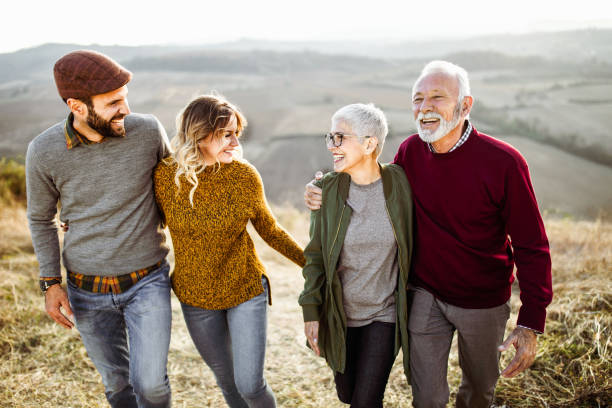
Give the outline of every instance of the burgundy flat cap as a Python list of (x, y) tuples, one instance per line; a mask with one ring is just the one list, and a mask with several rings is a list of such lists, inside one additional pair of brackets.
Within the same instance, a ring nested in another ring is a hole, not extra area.
[(79, 50), (65, 55), (57, 61), (54, 67), (54, 76), (56, 85), (59, 93), (63, 100), (70, 98), (80, 99), (106, 93), (120, 88), (126, 84), (131, 80), (132, 73), (120, 65), (112, 59), (98, 52), (87, 50)]

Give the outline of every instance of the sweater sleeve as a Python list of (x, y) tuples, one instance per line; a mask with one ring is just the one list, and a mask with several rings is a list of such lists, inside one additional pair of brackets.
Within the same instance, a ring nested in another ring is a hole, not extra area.
[(520, 291), (521, 305), (518, 316), (517, 325), (524, 326), (541, 332), (545, 330), (546, 308), (552, 299), (551, 261), (548, 241), (531, 182), (527, 164), (520, 155), (516, 160), (516, 166), (508, 170), (506, 177), (505, 201), (502, 210), (507, 232), (510, 237), (517, 269), (517, 275)]
[(171, 195), (168, 183), (173, 183), (174, 181), (172, 176), (168, 170), (167, 165), (163, 162), (159, 162), (154, 171), (154, 188), (156, 203), (162, 222), (162, 229), (167, 226), (164, 209), (169, 202)]
[(305, 280), (304, 289), (300, 295), (298, 301), (302, 308), (304, 321), (317, 321), (320, 319), (321, 309), (323, 302), (323, 291), (326, 279), (321, 244), (321, 210), (311, 211), (310, 224), (310, 241), (304, 251), (306, 262), (302, 272)]
[(254, 167), (252, 167), (254, 178), (253, 180), (255, 193), (254, 206), (254, 215), (251, 221), (257, 232), (268, 245), (301, 267), (305, 264), (305, 260), (303, 250), (288, 232), (283, 229), (272, 214), (265, 197), (263, 183), (259, 174)]
[(61, 277), (60, 258), (60, 249), (56, 223), (54, 218), (57, 212), (57, 206), (60, 195), (48, 170), (41, 161), (36, 152), (35, 140), (27, 148), (26, 160), (27, 217), (31, 234), (33, 245), (37, 257), (41, 277)]

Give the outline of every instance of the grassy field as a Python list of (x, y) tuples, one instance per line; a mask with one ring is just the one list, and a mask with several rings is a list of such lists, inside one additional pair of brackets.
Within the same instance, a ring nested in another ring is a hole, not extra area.
[[(498, 384), (495, 403), (499, 407), (610, 407), (612, 402), (612, 224), (601, 221), (591, 222), (566, 219), (547, 219), (546, 223), (552, 249), (555, 298), (549, 310), (546, 334), (539, 337), (538, 355), (533, 367), (515, 379), (502, 379)], [(33, 255), (23, 207), (16, 205), (3, 205), (0, 209), (0, 390), (0, 407), (89, 407), (106, 406), (100, 379), (88, 357), (75, 330), (68, 331), (53, 323), (43, 311), (43, 299), (37, 288), (37, 263)], [(282, 407), (342, 407), (336, 398), (331, 373), (322, 359), (317, 358), (306, 348), (297, 298), (303, 282), (299, 269), (269, 248), (252, 232), (258, 251), (272, 279), (273, 305), (270, 309), (266, 377)], [(188, 335), (177, 300), (173, 296), (173, 327), (168, 367), (175, 407), (223, 407), (224, 402), (211, 373), (197, 353)], [(385, 407), (410, 407), (411, 396), (398, 356), (385, 395)], [(307, 242), (308, 215), (289, 207), (278, 207), (273, 210), (281, 222), (303, 243)], [(449, 376), (453, 398), (460, 380), (456, 350), (452, 349)], [(510, 327), (516, 317), (518, 293), (514, 293)], [(503, 365), (511, 358), (511, 354), (503, 356)]]

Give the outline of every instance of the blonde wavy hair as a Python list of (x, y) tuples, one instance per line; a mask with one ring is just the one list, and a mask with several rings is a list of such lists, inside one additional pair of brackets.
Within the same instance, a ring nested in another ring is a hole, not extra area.
[[(193, 208), (193, 197), (198, 184), (198, 176), (206, 167), (203, 155), (198, 147), (198, 142), (204, 139), (222, 137), (233, 115), (237, 119), (237, 132), (239, 136), (247, 124), (246, 119), (237, 107), (218, 94), (209, 94), (196, 97), (177, 114), (176, 124), (177, 132), (171, 141), (172, 156), (177, 165), (174, 180), (180, 191), (180, 180), (183, 176), (188, 183), (192, 185), (189, 195), (190, 202)], [(220, 166), (219, 161), (215, 164)]]

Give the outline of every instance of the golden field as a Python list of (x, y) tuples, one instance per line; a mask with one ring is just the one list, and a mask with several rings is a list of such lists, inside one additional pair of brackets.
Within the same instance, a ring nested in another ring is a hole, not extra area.
[[(499, 380), (496, 395), (496, 407), (610, 407), (612, 401), (612, 224), (602, 221), (577, 221), (547, 217), (546, 223), (552, 250), (555, 297), (548, 310), (547, 332), (540, 337), (537, 359), (532, 368), (514, 379)], [(1, 407), (88, 407), (107, 406), (99, 376), (87, 356), (76, 330), (68, 331), (53, 323), (44, 312), (43, 299), (37, 287), (37, 263), (32, 251), (23, 205), (4, 203), (0, 209), (0, 401)], [(306, 348), (300, 309), (296, 301), (303, 282), (299, 268), (269, 248), (251, 230), (258, 252), (271, 276), (274, 300), (269, 315), (268, 344), (265, 375), (281, 407), (340, 407), (344, 405), (337, 401), (331, 373), (322, 359), (317, 358)], [(173, 298), (173, 327), (168, 366), (175, 407), (221, 407), (225, 404), (210, 371), (198, 355), (188, 335), (177, 300)], [(386, 391), (385, 407), (410, 407), (411, 396), (398, 356)], [(308, 214), (288, 206), (273, 208), (280, 221), (302, 244), (307, 242)], [(452, 401), (460, 380), (456, 350), (452, 351), (449, 373)], [(508, 327), (513, 325), (518, 307), (518, 292), (513, 297), (513, 313)], [(510, 353), (503, 356), (503, 365), (512, 357)]]

